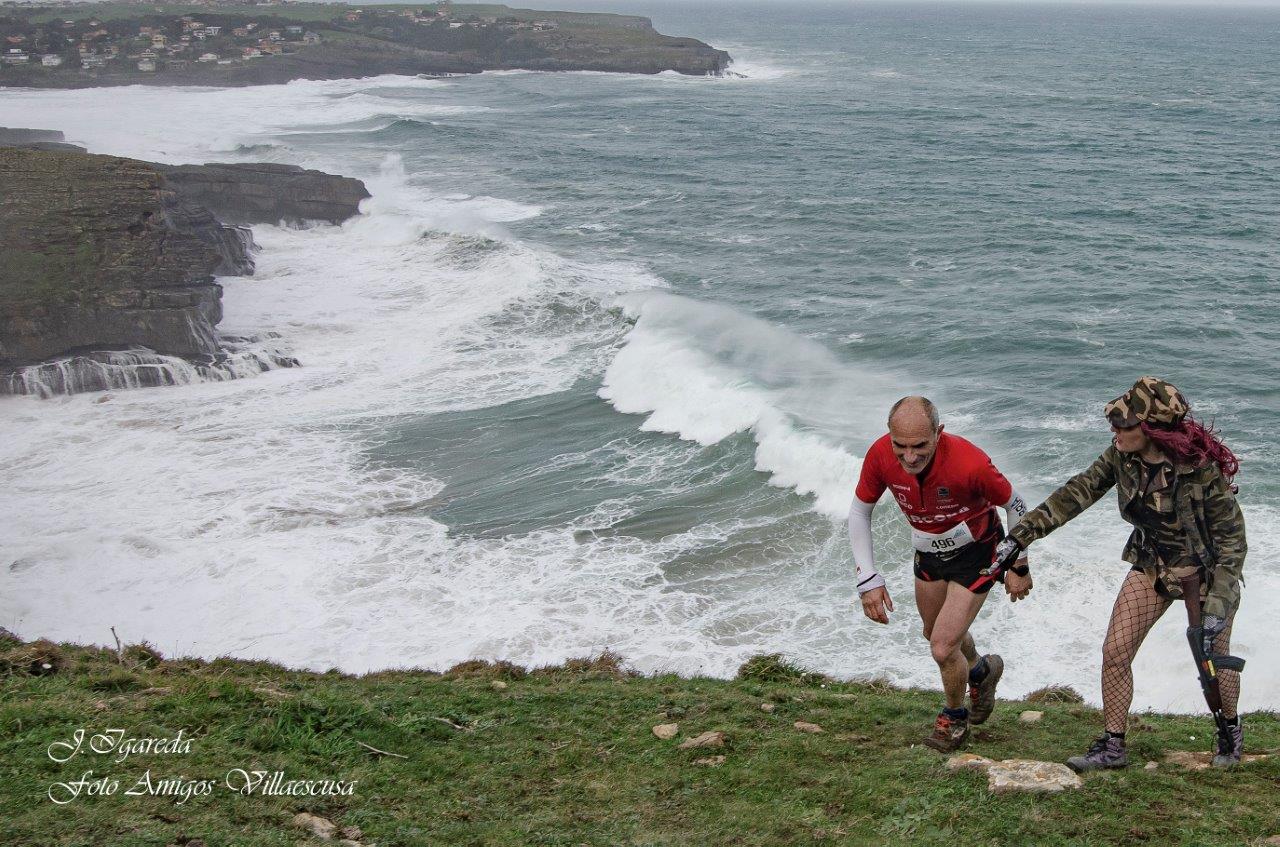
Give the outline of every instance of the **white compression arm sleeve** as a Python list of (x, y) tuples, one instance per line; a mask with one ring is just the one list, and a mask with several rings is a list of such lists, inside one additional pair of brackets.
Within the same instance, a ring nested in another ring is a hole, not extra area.
[(885, 585), (885, 579), (876, 572), (871, 531), (871, 517), (875, 504), (863, 502), (855, 494), (848, 519), (848, 530), (856, 571), (857, 589), (860, 594)]
[(1022, 519), (1027, 514), (1028, 509), (1025, 501), (1015, 489), (1009, 502), (1000, 506), (1006, 513), (1007, 531), (1011, 531)]

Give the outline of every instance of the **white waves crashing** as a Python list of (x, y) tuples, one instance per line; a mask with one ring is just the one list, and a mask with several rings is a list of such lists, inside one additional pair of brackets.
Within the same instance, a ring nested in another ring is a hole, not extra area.
[[(448, 539), (443, 526), (421, 516), (441, 484), (418, 474), (372, 469), (364, 456), (376, 422), (400, 416), (482, 407), (565, 388), (599, 370), (625, 327), (599, 303), (621, 292), (662, 285), (643, 269), (630, 264), (576, 262), (510, 238), (504, 224), (538, 215), (540, 208), (499, 198), (429, 193), (413, 186), (393, 156), (378, 170), (356, 161), (374, 194), (361, 215), (340, 227), (254, 228), (262, 249), (255, 277), (225, 279), (223, 332), (248, 335), (273, 333), (303, 367), (254, 379), (41, 400), (14, 397), (0, 403), (0, 470), (8, 482), (0, 496), (11, 538), (0, 574), (0, 624), (28, 635), (102, 643), (114, 624), (127, 639), (147, 638), (171, 653), (258, 655), (315, 667), (369, 668), (462, 659), (509, 628), (476, 628), (488, 615), (477, 610), (534, 557), (551, 564), (581, 555), (570, 534), (489, 546)], [(214, 148), (259, 142), (263, 134), (318, 119), (352, 120), (358, 113), (324, 109), (343, 92), (392, 88), (402, 109), (405, 87), (433, 96), (440, 84), (396, 79), (201, 92), (193, 100), (159, 89), (9, 95), (0, 100), (0, 122), (60, 128), (97, 150), (172, 161), (203, 161)], [(349, 164), (302, 150), (301, 163), (349, 173)], [(168, 123), (140, 120), (162, 102), (172, 117)], [(458, 593), (488, 572), (492, 582), (479, 594)], [(633, 573), (634, 562), (622, 556), (609, 565)], [(540, 649), (568, 649), (555, 638), (539, 640)], [(361, 111), (387, 112), (386, 104), (361, 103)], [(533, 616), (549, 596), (538, 595), (528, 606)], [(405, 629), (422, 635), (406, 645)]]
[(705, 303), (663, 292), (648, 292), (620, 297), (618, 303), (636, 322), (623, 347), (610, 363), (599, 394), (621, 412), (648, 415), (641, 429), (671, 433), (702, 444), (713, 444), (737, 432), (750, 431), (756, 443), (756, 468), (770, 474), (770, 484), (814, 497), (814, 509), (834, 518), (847, 513), (860, 462), (841, 442), (846, 437), (873, 432), (891, 387), (876, 375), (852, 372), (823, 346), (724, 305)]
[[(287, 84), (224, 89), (145, 86), (103, 89), (61, 91), (12, 89), (0, 96), (0, 125), (62, 130), (69, 142), (87, 145), (89, 151), (175, 164), (233, 160), (240, 145), (249, 140), (260, 142), (277, 133), (329, 131), (379, 118), (429, 119), (478, 110), (477, 106), (447, 102), (451, 82), (394, 75), (353, 80), (321, 81), (298, 80)], [(340, 163), (293, 149), (289, 162), (310, 167), (329, 167), (336, 172), (347, 173)], [(259, 153), (249, 157), (261, 161)]]

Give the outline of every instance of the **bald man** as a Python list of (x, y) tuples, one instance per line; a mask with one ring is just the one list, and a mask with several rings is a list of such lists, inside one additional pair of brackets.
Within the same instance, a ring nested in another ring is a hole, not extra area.
[[(970, 725), (986, 722), (995, 707), (995, 690), (1003, 671), (1003, 661), (997, 654), (979, 656), (969, 629), (994, 582), (1003, 581), (1012, 601), (1026, 597), (1032, 586), (1025, 555), (1005, 574), (993, 568), (994, 548), (1006, 535), (994, 507), (1004, 508), (1011, 530), (1028, 510), (1022, 499), (983, 451), (963, 438), (944, 432), (936, 406), (925, 397), (901, 398), (890, 410), (887, 434), (876, 441), (866, 453), (848, 521), (860, 597), (866, 617), (885, 625), (894, 607), (882, 576), (875, 569), (870, 517), (876, 503), (888, 489), (909, 521), (915, 553), (915, 595), (924, 633), (941, 674), (946, 704), (924, 744), (942, 752), (955, 751), (967, 741)], [(965, 705), (966, 684), (971, 705)]]

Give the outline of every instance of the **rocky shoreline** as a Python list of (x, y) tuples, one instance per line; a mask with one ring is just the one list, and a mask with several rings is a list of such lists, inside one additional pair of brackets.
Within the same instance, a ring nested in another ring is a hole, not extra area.
[(251, 223), (341, 222), (357, 214), (368, 193), (361, 181), (279, 164), (221, 164), (172, 166), (83, 152), (52, 131), (0, 129), (0, 154), (0, 180), (7, 188), (0, 200), (0, 240), (7, 259), (0, 268), (0, 393), (48, 396), (98, 390), (184, 383), (205, 379), (229, 379), (299, 363), (260, 339), (232, 338), (218, 333), (222, 290), (214, 276), (248, 276), (254, 271)]

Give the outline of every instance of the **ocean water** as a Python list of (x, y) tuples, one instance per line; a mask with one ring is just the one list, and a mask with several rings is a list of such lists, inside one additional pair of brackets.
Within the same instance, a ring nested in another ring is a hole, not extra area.
[[(0, 509), (8, 520), (0, 566), (0, 624), (25, 636), (98, 642), (147, 639), (167, 654), (259, 656), (314, 669), (442, 668), (475, 656), (538, 665), (612, 648), (640, 670), (729, 676), (748, 655), (771, 651), (843, 678), (886, 676), (902, 684), (939, 685), (912, 604), (906, 523), (888, 503), (874, 517), (878, 557), (899, 610), (886, 628), (861, 618), (843, 524), (861, 458), (898, 395), (924, 392), (942, 406), (946, 427), (981, 444), (1034, 503), (1107, 447), (1101, 406), (1147, 372), (1172, 379), (1242, 456), (1241, 493), (1251, 545), (1234, 651), (1248, 659), (1243, 707), (1280, 708), (1280, 660), (1264, 647), (1280, 587), (1280, 462), (1277, 303), (1280, 232), (1278, 10), (1004, 5), (652, 5), (608, 6), (652, 16), (661, 31), (696, 36), (731, 51), (736, 61), (728, 78), (515, 72), (436, 80), (390, 77), (240, 89), (0, 91), (0, 125), (57, 128), (92, 150), (168, 162), (276, 160), (361, 177), (373, 193), (360, 216), (339, 227), (256, 227), (258, 274), (225, 280), (225, 331), (269, 334), (304, 366), (237, 381), (57, 398), (0, 399)], [(974, 628), (980, 648), (1006, 657), (1005, 694), (1070, 683), (1096, 703), (1101, 637), (1121, 578), (1124, 526), (1110, 497), (1032, 550), (1036, 590), (1016, 606), (994, 591)], [(1138, 655), (1136, 707), (1199, 711), (1203, 706), (1174, 607)]]

